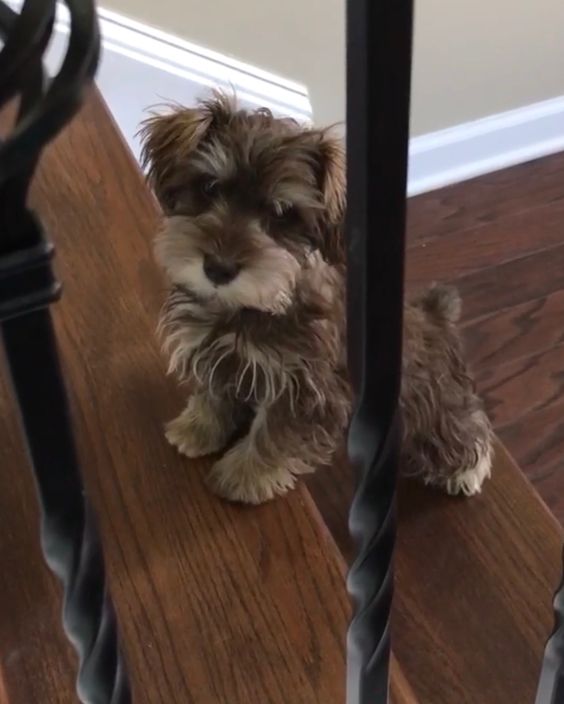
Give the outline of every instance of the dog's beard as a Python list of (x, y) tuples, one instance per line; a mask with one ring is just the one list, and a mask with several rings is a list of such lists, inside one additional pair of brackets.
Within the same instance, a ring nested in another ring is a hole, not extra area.
[(204, 250), (207, 238), (206, 227), (217, 224), (202, 218), (191, 218), (183, 216), (172, 216), (166, 219), (163, 230), (157, 239), (155, 247), (157, 259), (168, 275), (172, 283), (188, 290), (205, 306), (209, 306), (215, 310), (235, 310), (250, 308), (275, 314), (283, 313), (291, 304), (296, 283), (301, 267), (298, 259), (261, 230), (257, 223), (246, 235), (245, 246), (248, 251), (247, 262), (231, 282), (217, 286), (210, 281), (204, 271)]

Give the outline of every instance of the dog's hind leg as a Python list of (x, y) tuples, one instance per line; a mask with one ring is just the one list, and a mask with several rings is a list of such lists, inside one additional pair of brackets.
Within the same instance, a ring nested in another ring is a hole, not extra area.
[(406, 438), (403, 451), (403, 468), (406, 474), (419, 477), (424, 483), (445, 490), (448, 494), (471, 496), (480, 492), (484, 483), (491, 475), (493, 451), (491, 426), (485, 412), (480, 409), (475, 409), (464, 418), (464, 413), (443, 414), (437, 417), (435, 426), (428, 428), (427, 434)]
[(466, 460), (468, 466), (457, 467), (446, 481), (446, 489), (449, 494), (454, 495), (462, 494), (470, 497), (480, 492), (484, 481), (491, 476), (493, 453), (491, 433), (489, 426), (489, 421), (482, 411), (474, 411), (474, 421), (476, 425), (476, 436), (474, 442), (474, 451), (464, 455), (472, 460)]

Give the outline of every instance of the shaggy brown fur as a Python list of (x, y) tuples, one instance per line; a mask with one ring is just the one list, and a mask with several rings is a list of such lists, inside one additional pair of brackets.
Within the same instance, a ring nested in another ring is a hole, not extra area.
[[(193, 109), (176, 108), (168, 115), (151, 117), (144, 125), (144, 156), (150, 179), (165, 212), (165, 224), (156, 246), (157, 256), (173, 285), (160, 322), (172, 370), (193, 389), (185, 411), (167, 426), (167, 439), (190, 458), (225, 450), (208, 477), (212, 488), (227, 499), (259, 504), (293, 487), (296, 477), (330, 461), (346, 430), (351, 404), (345, 357), (343, 217), (345, 201), (344, 160), (341, 145), (324, 130), (304, 129), (293, 121), (274, 118), (268, 111), (240, 112), (228, 99), (220, 96)], [(459, 297), (449, 289), (434, 288), (406, 307), (404, 362), (401, 402), (405, 422), (404, 463), (406, 471), (453, 493), (476, 493), (489, 473), (491, 461), (490, 427), (465, 366), (455, 325), (459, 312)]]

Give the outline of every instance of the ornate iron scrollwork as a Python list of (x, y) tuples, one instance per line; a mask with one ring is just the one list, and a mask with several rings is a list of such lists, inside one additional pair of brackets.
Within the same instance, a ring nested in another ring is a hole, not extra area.
[(70, 33), (65, 57), (58, 74), (48, 81), (44, 75), (42, 59), (53, 29), (56, 7), (55, 0), (26, 0), (18, 14), (0, 2), (0, 32), (4, 41), (0, 57), (0, 108), (13, 98), (19, 97), (18, 115), (12, 132), (0, 144), (0, 327), (14, 389), (19, 406), (35, 477), (42, 516), (41, 532), (42, 546), (46, 561), (64, 584), (63, 626), (80, 657), (77, 691), (83, 704), (128, 704), (132, 699), (118, 640), (116, 620), (106, 583), (102, 549), (92, 510), (83, 488), (54, 333), (48, 306), (59, 296), (60, 289), (50, 266), (53, 249), (46, 237), (38, 217), (26, 206), (29, 185), (42, 150), (75, 114), (94, 75), (98, 59), (100, 43), (96, 12), (91, 0), (66, 0), (70, 18)]

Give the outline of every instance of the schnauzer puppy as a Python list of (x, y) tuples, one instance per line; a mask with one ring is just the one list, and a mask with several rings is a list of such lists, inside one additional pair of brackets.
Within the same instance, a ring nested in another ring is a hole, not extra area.
[[(351, 407), (351, 393), (346, 371), (345, 340), (343, 219), (345, 206), (344, 157), (341, 144), (323, 130), (304, 128), (289, 119), (276, 119), (268, 110), (243, 111), (221, 95), (192, 109), (180, 108), (147, 119), (142, 130), (145, 163), (150, 181), (165, 214), (164, 227), (156, 242), (156, 254), (172, 285), (159, 323), (170, 358), (170, 371), (189, 384), (190, 394), (185, 410), (167, 426), (166, 437), (180, 452), (192, 458), (223, 452), (209, 472), (211, 489), (230, 500), (258, 504), (292, 489), (297, 477), (330, 462), (346, 431)], [(459, 311), (458, 296), (448, 289), (434, 288), (406, 307), (404, 360), (401, 399), (404, 421), (403, 465), (406, 471), (452, 493), (476, 494), (491, 470), (491, 428), (465, 366), (456, 327)]]

